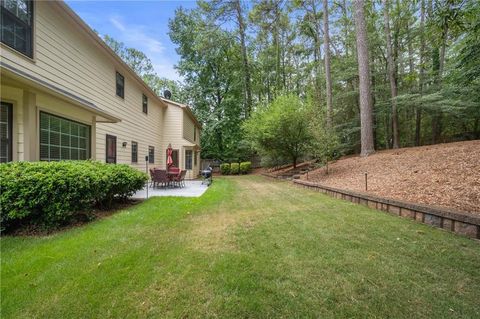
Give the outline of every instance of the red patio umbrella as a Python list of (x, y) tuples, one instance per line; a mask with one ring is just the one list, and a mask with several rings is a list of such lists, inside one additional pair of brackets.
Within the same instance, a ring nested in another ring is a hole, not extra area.
[(170, 167), (173, 163), (172, 155), (173, 151), (170, 143), (167, 149), (167, 166)]

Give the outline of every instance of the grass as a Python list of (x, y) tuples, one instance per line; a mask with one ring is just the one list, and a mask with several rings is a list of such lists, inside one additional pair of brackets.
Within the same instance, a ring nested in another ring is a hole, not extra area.
[(234, 317), (279, 318), (310, 317), (333, 318), (480, 318), (480, 243), (437, 229), (295, 187), (285, 182), (274, 181), (257, 176), (217, 179), (205, 195), (199, 198), (155, 198), (88, 225), (46, 237), (1, 238), (1, 318), (79, 318)]

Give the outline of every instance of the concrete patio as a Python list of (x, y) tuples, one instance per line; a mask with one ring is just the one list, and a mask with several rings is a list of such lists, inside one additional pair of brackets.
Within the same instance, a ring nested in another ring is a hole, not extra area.
[[(202, 181), (196, 180), (190, 181), (186, 180), (185, 183), (185, 187), (181, 188), (177, 187), (178, 188), (152, 188), (149, 183), (148, 193), (148, 197), (168, 196), (191, 197), (200, 197), (208, 189), (208, 185), (202, 184)], [(132, 198), (147, 198), (147, 194), (146, 187), (133, 195)]]

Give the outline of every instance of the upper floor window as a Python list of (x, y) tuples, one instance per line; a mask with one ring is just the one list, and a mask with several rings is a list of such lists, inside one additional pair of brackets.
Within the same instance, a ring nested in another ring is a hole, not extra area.
[(148, 114), (148, 98), (144, 93), (142, 96), (142, 105), (143, 113)]
[(33, 57), (33, 1), (25, 0), (0, 0), (0, 7), (1, 42), (18, 51), (30, 57)]
[(122, 75), (118, 72), (116, 72), (116, 95), (122, 98), (124, 98), (124, 76)]
[(197, 131), (195, 126), (194, 129), (194, 141), (196, 141), (196, 131)]

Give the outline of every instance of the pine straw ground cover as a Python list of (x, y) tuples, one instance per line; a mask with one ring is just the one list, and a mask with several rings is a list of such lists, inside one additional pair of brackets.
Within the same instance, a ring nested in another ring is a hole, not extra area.
[(325, 168), (319, 169), (301, 177), (310, 181), (318, 182), (327, 186), (355, 191), (365, 192), (365, 172), (368, 172), (368, 193), (383, 197), (430, 205), (446, 207), (480, 214), (480, 140), (409, 148), (381, 151), (365, 158), (357, 156), (341, 159), (329, 165), (329, 175), (325, 174)]
[(316, 192), (299, 188), (288, 182), (250, 175), (217, 178), (205, 194), (198, 198), (156, 197), (85, 226), (43, 237), (5, 237), (1, 239), (1, 318), (20, 318), (480, 318), (480, 244), (475, 241), (422, 224), (375, 211), (363, 206), (335, 199)]

